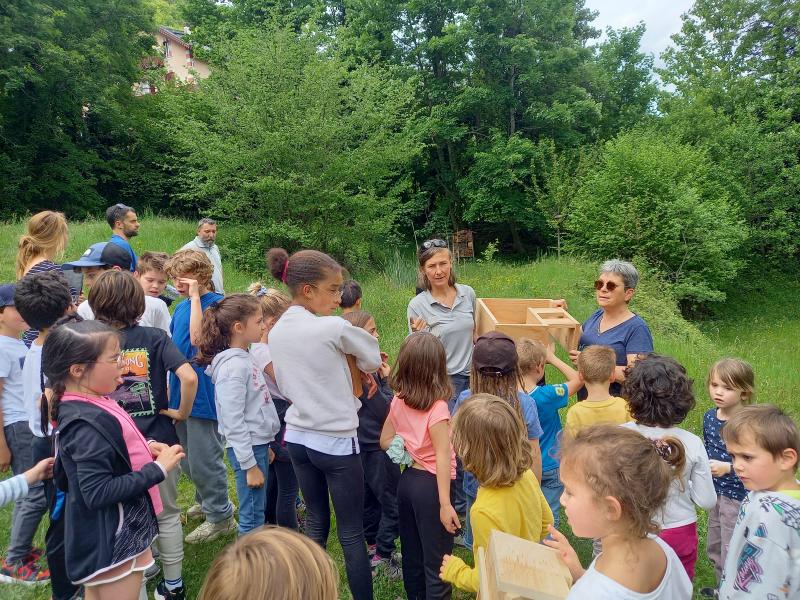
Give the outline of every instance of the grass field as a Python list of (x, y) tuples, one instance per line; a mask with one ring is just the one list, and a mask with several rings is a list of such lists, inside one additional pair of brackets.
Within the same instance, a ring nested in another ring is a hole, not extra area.
[[(800, 419), (800, 410), (793, 400), (800, 396), (800, 375), (797, 368), (800, 357), (800, 320), (793, 308), (800, 293), (800, 283), (786, 278), (775, 277), (755, 281), (750, 287), (737, 289), (712, 319), (698, 323), (689, 323), (681, 317), (667, 289), (657, 282), (643, 278), (632, 308), (646, 319), (653, 332), (657, 351), (673, 356), (683, 363), (696, 382), (697, 406), (684, 425), (687, 429), (700, 434), (702, 414), (710, 405), (704, 383), (708, 367), (719, 357), (729, 355), (738, 356), (751, 362), (756, 370), (758, 401), (777, 403)], [(469, 262), (458, 266), (459, 280), (474, 287), (479, 297), (566, 297), (571, 314), (582, 321), (595, 307), (592, 285), (596, 273), (595, 264), (573, 259), (545, 259), (523, 264)], [(393, 357), (406, 334), (405, 309), (413, 291), (415, 278), (414, 263), (398, 253), (393, 259), (380, 266), (379, 273), (363, 275), (364, 309), (374, 313), (380, 331), (382, 348)], [(192, 223), (167, 219), (144, 218), (140, 234), (133, 244), (138, 253), (149, 250), (174, 251), (195, 235)], [(232, 537), (201, 546), (186, 546), (184, 576), (190, 597), (194, 599), (212, 559)], [(65, 260), (77, 258), (92, 243), (106, 239), (110, 232), (103, 222), (71, 225), (71, 238)], [(23, 228), (20, 223), (0, 224), (0, 282), (13, 281), (16, 241)], [(695, 588), (713, 584), (713, 571), (705, 556), (705, 516), (700, 514), (701, 543)], [(225, 287), (230, 292), (243, 291), (250, 282), (266, 277), (264, 273), (249, 274), (238, 271), (225, 262)], [(0, 597), (4, 599), (43, 599), (49, 597), (48, 587), (34, 590), (0, 584)], [(379, 600), (392, 600), (403, 596), (402, 584), (378, 577), (375, 582), (375, 597)], [(342, 598), (348, 598), (339, 545), (333, 531), (328, 548), (340, 567)], [(10, 525), (10, 506), (0, 511), (0, 549), (7, 544)], [(192, 494), (191, 484), (184, 477), (180, 486), (182, 504), (188, 508)], [(586, 565), (591, 553), (590, 543), (577, 540), (576, 545)], [(224, 257), (232, 255), (225, 248), (225, 231), (223, 226), (219, 239)], [(548, 381), (558, 381), (558, 373), (548, 371)], [(198, 525), (197, 521), (188, 523), (185, 532)], [(469, 594), (456, 593), (454, 598), (470, 598)], [(42, 530), (36, 543), (42, 544)]]

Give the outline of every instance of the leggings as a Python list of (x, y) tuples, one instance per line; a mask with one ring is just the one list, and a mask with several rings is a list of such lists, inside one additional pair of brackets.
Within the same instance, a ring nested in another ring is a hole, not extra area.
[(373, 600), (372, 578), (363, 531), (364, 475), (360, 458), (356, 453), (344, 456), (331, 455), (316, 451), (303, 445), (289, 442), (287, 444), (297, 478), (307, 506), (307, 516), (306, 535), (325, 548), (330, 529), (330, 511), (329, 494), (337, 519), (337, 532), (343, 551), (349, 586), (354, 600)]
[(267, 501), (265, 513), (265, 522), (297, 530), (298, 528), (296, 508), (296, 499), (299, 487), (297, 479), (291, 462), (275, 459), (270, 465), (267, 490)]

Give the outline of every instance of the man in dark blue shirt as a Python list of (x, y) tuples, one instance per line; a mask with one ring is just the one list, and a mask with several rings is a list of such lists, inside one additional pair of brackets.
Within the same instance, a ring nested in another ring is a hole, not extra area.
[(137, 215), (133, 208), (124, 204), (118, 203), (108, 208), (106, 212), (106, 219), (113, 232), (109, 242), (121, 247), (129, 253), (131, 258), (131, 265), (130, 270), (135, 272), (137, 261), (137, 257), (132, 247), (129, 242), (130, 238), (135, 237), (138, 233), (140, 226)]

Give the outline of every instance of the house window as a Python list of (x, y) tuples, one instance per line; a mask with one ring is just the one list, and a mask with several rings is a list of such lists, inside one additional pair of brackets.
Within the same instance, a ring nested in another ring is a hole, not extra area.
[(172, 56), (170, 43), (167, 39), (163, 43), (164, 58), (169, 58)]

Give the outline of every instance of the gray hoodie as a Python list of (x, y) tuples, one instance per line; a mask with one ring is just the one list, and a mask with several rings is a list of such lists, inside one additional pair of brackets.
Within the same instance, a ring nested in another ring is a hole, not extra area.
[(256, 465), (253, 446), (266, 444), (274, 440), (280, 426), (278, 415), (267, 389), (263, 375), (258, 369), (249, 352), (239, 348), (230, 348), (216, 355), (206, 370), (215, 386), (215, 399), (219, 431), (225, 438), (227, 447), (232, 448), (242, 470), (246, 470)]

